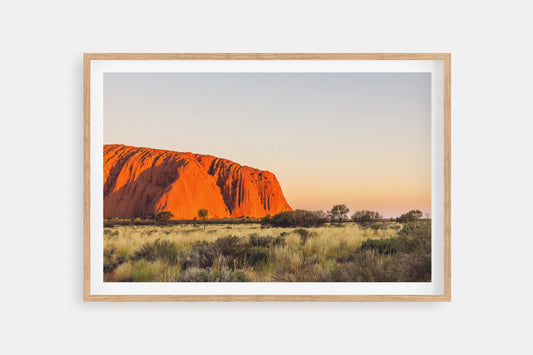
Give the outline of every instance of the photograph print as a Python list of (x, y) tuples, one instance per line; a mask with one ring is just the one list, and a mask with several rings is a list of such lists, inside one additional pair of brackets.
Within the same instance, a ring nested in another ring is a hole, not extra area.
[(111, 72), (103, 76), (103, 283), (188, 283), (192, 282), (287, 283), (426, 283), (432, 281), (432, 219), (431, 72)]

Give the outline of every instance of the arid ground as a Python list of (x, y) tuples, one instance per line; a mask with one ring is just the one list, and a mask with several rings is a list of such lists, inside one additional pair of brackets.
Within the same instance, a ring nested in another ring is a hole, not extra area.
[(358, 224), (350, 221), (337, 225), (329, 223), (322, 227), (304, 228), (282, 228), (249, 223), (245, 224), (117, 225), (107, 222), (104, 231), (104, 280), (110, 282), (359, 282), (431, 282), (431, 220), (420, 220), (403, 224), (389, 221)]

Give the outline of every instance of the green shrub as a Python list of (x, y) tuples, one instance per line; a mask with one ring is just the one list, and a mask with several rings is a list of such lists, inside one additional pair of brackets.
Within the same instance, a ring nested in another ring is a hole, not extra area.
[(380, 221), (382, 222), (357, 222), (364, 228), (369, 228), (375, 230), (388, 230), (386, 229), (400, 230), (402, 227), (402, 225), (395, 223)]
[(431, 282), (431, 254), (429, 250), (423, 248), (419, 248), (412, 253), (400, 253), (389, 263), (388, 272), (388, 278), (398, 282)]
[(431, 220), (423, 220), (421, 221), (411, 222), (404, 224), (401, 230), (399, 231), (398, 235), (403, 236), (408, 236), (418, 240), (431, 240)]
[(285, 211), (287, 212), (282, 212), (277, 214), (269, 219), (264, 219), (263, 218), (262, 223), (266, 223), (274, 226), (281, 227), (291, 227), (295, 226), (296, 221), (295, 220), (294, 212), (292, 211)]
[(383, 255), (388, 257), (383, 264), (373, 265), (373, 272), (380, 271), (379, 277), (375, 274), (368, 276), (368, 270), (363, 279), (371, 278), (377, 281), (410, 282), (422, 282), (431, 281), (431, 221), (426, 220), (422, 221), (410, 222), (405, 224), (396, 237), (378, 240), (374, 239), (368, 239), (363, 242), (359, 250), (355, 251), (348, 260), (356, 265), (360, 265), (364, 257), (369, 259), (373, 256)]
[(388, 279), (386, 270), (387, 262), (375, 254), (367, 252), (360, 253), (355, 253), (351, 263), (342, 264), (341, 271), (342, 279), (347, 282), (376, 282), (395, 281)]
[(261, 225), (268, 225), (278, 227), (319, 227), (327, 222), (327, 218), (326, 214), (322, 211), (314, 211), (302, 210), (298, 209), (298, 210), (282, 212), (277, 214), (273, 216), (268, 215), (261, 220)]
[(253, 247), (247, 250), (246, 251), (245, 257), (247, 263), (252, 266), (257, 266), (263, 264), (265, 264), (268, 260), (268, 248), (260, 247)]
[(267, 248), (286, 245), (285, 244), (285, 238), (282, 236), (275, 237), (271, 236), (260, 236), (256, 233), (254, 233), (249, 235), (249, 244), (253, 247), (263, 247)]
[(340, 205), (334, 205), (327, 215), (330, 221), (331, 222), (339, 225), (342, 222), (347, 219), (347, 216), (349, 212), (349, 208), (344, 204)]
[(385, 239), (368, 239), (364, 241), (361, 246), (360, 250), (364, 251), (367, 250), (371, 250), (379, 254), (386, 254), (391, 255), (396, 253), (404, 249), (410, 249), (413, 245), (405, 238), (395, 237)]
[(112, 249), (108, 249), (104, 250), (104, 273), (108, 273), (114, 271), (118, 265), (122, 264), (125, 260), (125, 258), (121, 255), (116, 253), (116, 249), (114, 248), (110, 248)]
[(140, 249), (134, 252), (133, 256), (133, 260), (146, 259), (144, 260), (153, 261), (159, 259), (173, 265), (177, 264), (179, 258), (180, 250), (179, 246), (175, 243), (170, 241), (157, 239), (157, 240), (152, 243), (146, 243), (142, 245)]
[(297, 229), (293, 230), (293, 232), (298, 234), (302, 237), (308, 237), (310, 234), (309, 230), (302, 228)]
[(199, 228), (194, 228), (192, 229), (188, 229), (183, 231), (182, 233), (183, 233), (187, 234), (196, 232), (202, 230)]
[(420, 210), (412, 210), (408, 212), (404, 214), (397, 218), (397, 222), (404, 223), (416, 221), (422, 218), (423, 214)]
[(234, 256), (236, 257), (244, 255), (245, 247), (241, 241), (241, 238), (234, 236), (228, 236), (226, 237), (218, 238), (215, 242), (215, 247), (222, 255), (227, 256)]
[(156, 216), (156, 220), (159, 224), (166, 225), (168, 224), (166, 223), (174, 217), (174, 215), (169, 211), (161, 211), (163, 212), (159, 212)]
[(150, 265), (144, 261), (140, 261), (133, 264), (133, 278), (135, 282), (149, 282), (154, 281), (154, 273)]
[(115, 237), (119, 235), (119, 231), (118, 230), (110, 229), (104, 229), (104, 235), (106, 235), (110, 237)]
[(298, 228), (300, 229), (296, 229), (292, 232), (299, 234), (301, 243), (304, 244), (307, 242), (308, 238), (312, 236), (312, 234), (309, 230), (302, 228)]
[(219, 254), (224, 257), (225, 264), (232, 268), (235, 268), (242, 265), (243, 260), (246, 249), (246, 243), (244, 242), (244, 238), (240, 238), (235, 236), (229, 236), (227, 237), (219, 238), (215, 241), (214, 245)]
[(242, 271), (233, 271), (226, 268), (216, 271), (210, 268), (206, 269), (202, 269), (194, 267), (188, 269), (181, 273), (177, 279), (177, 281), (184, 282), (242, 282), (247, 281), (246, 274)]
[(365, 210), (361, 210), (354, 213), (351, 218), (355, 222), (362, 223), (369, 222), (373, 222), (379, 220), (383, 218), (378, 212), (374, 211)]
[(215, 246), (206, 242), (201, 242), (194, 245), (193, 246), (191, 251), (186, 259), (182, 264), (183, 268), (195, 267), (204, 268), (211, 267), (215, 259), (220, 255), (218, 251)]
[(182, 272), (179, 276), (177, 280), (177, 281), (182, 282), (208, 282), (209, 280), (208, 273), (206, 269), (199, 268), (195, 267), (191, 267)]

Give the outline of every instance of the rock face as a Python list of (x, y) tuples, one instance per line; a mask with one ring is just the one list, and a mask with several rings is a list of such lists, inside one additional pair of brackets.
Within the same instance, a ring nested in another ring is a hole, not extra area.
[(104, 218), (123, 217), (143, 217), (163, 211), (171, 211), (175, 219), (191, 219), (197, 216), (198, 210), (204, 208), (209, 210), (209, 218), (248, 217), (260, 218), (269, 214), (273, 215), (280, 212), (292, 210), (284, 198), (281, 188), (274, 174), (240, 165), (231, 161), (212, 156), (119, 145), (104, 145)]

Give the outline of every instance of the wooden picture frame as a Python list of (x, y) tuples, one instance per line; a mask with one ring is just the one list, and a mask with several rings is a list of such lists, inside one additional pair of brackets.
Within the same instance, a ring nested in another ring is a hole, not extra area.
[[(224, 302), (403, 302), (449, 302), (451, 298), (451, 197), (450, 189), (451, 169), (451, 55), (447, 53), (84, 53), (83, 101), (84, 105), (84, 202), (83, 233), (84, 277), (84, 301), (124, 301), (128, 302), (149, 301)], [(443, 249), (439, 251), (443, 254), (442, 283), (443, 292), (438, 294), (162, 294), (101, 294), (93, 292), (91, 282), (91, 253), (97, 252), (91, 249), (91, 225), (95, 223), (95, 216), (91, 216), (91, 171), (102, 167), (92, 166), (91, 153), (91, 84), (91, 68), (97, 63), (105, 61), (227, 61), (235, 61), (393, 61), (401, 62), (412, 61), (432, 61), (443, 67), (443, 96), (441, 101), (443, 106), (443, 181)]]

